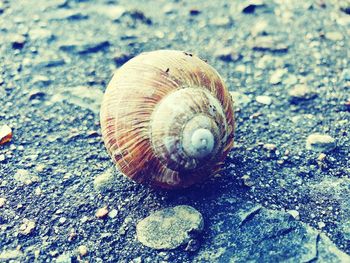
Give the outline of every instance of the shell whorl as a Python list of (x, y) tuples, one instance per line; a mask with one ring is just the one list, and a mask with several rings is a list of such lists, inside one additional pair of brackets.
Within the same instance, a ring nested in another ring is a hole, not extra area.
[[(222, 148), (227, 136), (226, 133), (227, 124), (225, 118), (220, 102), (212, 96), (210, 92), (200, 88), (187, 87), (173, 92), (161, 100), (154, 110), (151, 119), (151, 136), (152, 146), (158, 157), (166, 166), (176, 171), (187, 170), (193, 170), (211, 161)], [(205, 145), (201, 145), (201, 138), (206, 140)], [(202, 147), (212, 145), (209, 152), (207, 147)]]
[(114, 75), (106, 90), (101, 109), (101, 129), (106, 148), (119, 169), (126, 175), (135, 181), (165, 188), (178, 188), (185, 187), (202, 180), (218, 170), (225, 156), (232, 147), (233, 141), (233, 128), (234, 124), (232, 102), (229, 93), (219, 75), (212, 67), (197, 57), (181, 51), (161, 50), (141, 54), (124, 64)]

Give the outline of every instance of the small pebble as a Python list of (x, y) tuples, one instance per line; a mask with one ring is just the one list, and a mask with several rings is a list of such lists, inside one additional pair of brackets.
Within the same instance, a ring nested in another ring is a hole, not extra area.
[(0, 208), (2, 208), (6, 203), (7, 199), (6, 198), (2, 198), (1, 196), (0, 201)]
[(104, 207), (99, 209), (98, 209), (95, 215), (97, 216), (95, 217), (102, 218), (103, 218), (107, 216), (109, 211), (108, 210), (107, 206)]
[(56, 260), (55, 262), (58, 263), (70, 263), (72, 262), (72, 258), (70, 254), (71, 253), (64, 253), (60, 255), (59, 255)]
[(348, 1), (341, 1), (340, 3), (341, 7), (340, 5), (340, 10), (346, 14), (350, 15), (350, 2)]
[(230, 94), (232, 98), (235, 105), (239, 107), (243, 107), (247, 105), (251, 102), (251, 98), (245, 94), (240, 92), (232, 91), (231, 90)]
[(87, 246), (83, 245), (80, 245), (78, 248), (79, 255), (82, 256), (82, 257), (87, 255), (88, 253), (88, 251)]
[(31, 91), (29, 94), (29, 100), (38, 100), (43, 99), (46, 95), (46, 93), (42, 91), (38, 90), (33, 90), (35, 91)]
[(278, 69), (272, 73), (270, 77), (270, 81), (269, 82), (274, 85), (279, 84), (282, 80), (283, 76), (285, 75), (286, 71), (285, 69)]
[(311, 134), (307, 137), (306, 144), (306, 149), (311, 150), (317, 152), (328, 152), (333, 150), (336, 146), (336, 142), (334, 138), (329, 135), (325, 134), (313, 133), (315, 134)]
[(224, 27), (227, 26), (232, 25), (233, 22), (231, 18), (226, 16), (222, 16), (224, 17), (214, 17), (214, 18), (210, 20), (210, 24), (216, 26), (220, 27)]
[(113, 21), (118, 21), (126, 12), (127, 11), (123, 6), (114, 4), (112, 5), (100, 6), (96, 6), (94, 9), (94, 11), (100, 15), (106, 16), (107, 17)]
[(47, 85), (51, 83), (51, 81), (47, 76), (41, 75), (37, 75), (35, 76), (34, 76), (32, 80), (34, 85)]
[(63, 51), (75, 54), (82, 54), (80, 55), (94, 53), (102, 51), (106, 49), (110, 46), (110, 42), (108, 40), (102, 39), (96, 39), (89, 41), (80, 41), (72, 40), (68, 39), (63, 42), (59, 43), (59, 49)]
[(26, 38), (22, 35), (16, 35), (11, 38), (12, 46), (15, 49), (19, 49), (23, 48), (26, 42)]
[(40, 196), (42, 193), (42, 191), (40, 187), (36, 187), (34, 193), (36, 194), (34, 195)]
[(240, 178), (243, 180), (243, 184), (248, 187), (252, 187), (255, 183), (254, 182), (249, 175), (245, 175)]
[(283, 80), (283, 84), (288, 85), (295, 85), (298, 81), (298, 79), (296, 75), (290, 74), (286, 77), (287, 78)]
[(345, 106), (347, 110), (350, 110), (350, 99), (344, 103)]
[(343, 40), (344, 37), (343, 36), (340, 32), (335, 31), (333, 32), (328, 32), (325, 34), (325, 38), (326, 38), (333, 41), (339, 41)]
[(119, 51), (115, 52), (115, 53), (113, 57), (113, 60), (117, 66), (121, 66), (122, 65), (132, 58), (134, 57), (131, 53)]
[(67, 219), (64, 217), (60, 217), (59, 220), (59, 224), (61, 224), (61, 225), (65, 223)]
[(38, 176), (31, 173), (27, 170), (23, 169), (18, 169), (15, 174), (14, 177), (14, 178), (16, 181), (25, 185), (30, 185), (36, 182), (39, 182), (40, 180), (40, 178)]
[(113, 167), (107, 168), (104, 172), (99, 175), (95, 177), (94, 182), (94, 186), (95, 190), (102, 192), (103, 192), (112, 188), (113, 187), (113, 183), (115, 180), (115, 174), (114, 176), (115, 168)]
[(342, 73), (342, 79), (346, 81), (350, 81), (350, 69), (344, 69)]
[(228, 62), (234, 62), (239, 60), (242, 58), (241, 54), (238, 53), (234, 48), (230, 47), (224, 47), (226, 48), (221, 48), (216, 51), (214, 55), (215, 55), (215, 57), (223, 61)]
[(303, 84), (299, 84), (290, 89), (288, 93), (292, 100), (296, 102), (297, 101), (302, 100), (306, 100), (314, 98), (316, 95), (316, 93), (311, 90), (307, 85)]
[(317, 161), (321, 162), (324, 161), (327, 155), (323, 153), (322, 153), (318, 156)]
[(325, 227), (327, 225), (323, 222), (321, 221), (317, 223), (319, 228), (321, 229)]
[(202, 12), (200, 10), (193, 8), (189, 11), (189, 12), (191, 16), (196, 16), (200, 14)]
[(5, 124), (0, 127), (0, 145), (4, 144), (8, 142), (12, 139), (12, 130), (9, 126)]
[(51, 31), (47, 29), (43, 28), (35, 28), (29, 31), (29, 36), (31, 40), (48, 39), (54, 38), (53, 37), (53, 35)]
[(240, 7), (242, 13), (246, 14), (250, 14), (254, 13), (257, 8), (262, 7), (264, 6), (264, 2), (261, 0), (254, 0), (252, 1), (242, 1), (242, 3)]
[(270, 35), (264, 36), (266, 35), (260, 36), (255, 37), (249, 42), (249, 46), (255, 51), (265, 52), (278, 53), (284, 53), (288, 52), (289, 46), (276, 37), (268, 36)]
[(257, 96), (256, 99), (257, 102), (265, 105), (270, 105), (272, 102), (272, 98), (270, 96), (260, 95), (261, 96)]
[(292, 215), (294, 219), (299, 220), (300, 219), (300, 215), (298, 211), (296, 210), (288, 210), (287, 212), (291, 215)]
[(34, 230), (36, 225), (34, 221), (24, 218), (23, 221), (23, 222), (19, 229), (19, 232), (24, 235), (28, 235), (32, 233)]
[(275, 144), (267, 143), (268, 144), (264, 144), (263, 147), (265, 150), (271, 151), (275, 151), (277, 148), (277, 146)]
[(23, 255), (23, 253), (18, 249), (7, 249), (9, 250), (4, 250), (0, 251), (0, 262), (22, 262), (19, 260)]
[(108, 213), (108, 217), (113, 218), (115, 218), (118, 214), (118, 210), (114, 209), (113, 209)]

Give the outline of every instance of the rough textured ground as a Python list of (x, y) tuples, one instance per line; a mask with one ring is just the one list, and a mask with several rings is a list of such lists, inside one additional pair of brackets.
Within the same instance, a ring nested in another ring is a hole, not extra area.
[[(148, 1), (80, 0), (22, 0), (4, 1), (0, 2), (0, 127), (5, 124), (13, 128), (13, 140), (0, 148), (0, 261), (41, 262), (66, 262), (84, 260), (91, 262), (204, 262), (252, 261), (274, 262), (288, 259), (293, 262), (306, 261), (349, 262), (347, 256), (337, 249), (350, 253), (350, 111), (350, 76), (349, 67), (350, 3), (346, 1), (263, 1), (255, 6), (236, 1), (159, 1), (152, 3)], [(115, 173), (115, 183), (106, 189), (94, 189), (94, 178), (110, 170), (112, 164), (100, 139), (98, 110), (102, 93), (116, 68), (139, 52), (164, 48), (185, 50), (203, 57), (220, 72), (236, 99), (236, 143), (220, 176), (200, 185), (182, 191), (164, 192), (135, 184)], [(193, 249), (182, 247), (172, 251), (158, 251), (142, 246), (135, 238), (136, 224), (155, 210), (180, 204), (192, 206), (202, 213), (204, 220), (204, 231)], [(327, 134), (336, 139), (337, 147), (324, 155), (306, 148), (306, 137), (315, 132)], [(299, 84), (308, 91), (297, 98), (289, 92)], [(101, 219), (94, 214), (105, 205), (112, 216)], [(81, 256), (83, 249), (77, 250), (80, 245), (87, 246), (87, 255)], [(250, 211), (240, 217), (242, 208)]]

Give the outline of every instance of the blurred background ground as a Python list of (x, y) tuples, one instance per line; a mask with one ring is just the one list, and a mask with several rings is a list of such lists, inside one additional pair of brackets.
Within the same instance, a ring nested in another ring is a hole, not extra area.
[[(268, 1), (163, 1), (65, 0), (1, 1), (0, 5), (0, 129), (6, 125), (12, 129), (13, 139), (0, 146), (0, 261), (27, 262), (77, 262), (204, 262), (255, 261), (274, 262), (288, 259), (295, 262), (307, 261), (348, 262), (348, 257), (339, 250), (350, 253), (350, 78), (349, 57), (350, 1)], [(115, 69), (140, 52), (158, 49), (177, 49), (195, 53), (217, 69), (225, 80), (235, 100), (236, 121), (235, 146), (227, 159), (224, 172), (204, 184), (181, 191), (158, 191), (131, 182), (115, 172), (101, 140), (98, 112), (102, 94)], [(143, 246), (136, 237), (136, 223), (158, 209), (188, 204), (203, 214), (204, 231), (191, 242), (172, 250), (159, 251)], [(113, 178), (113, 184), (103, 185), (97, 178)], [(324, 137), (310, 136), (320, 132)]]

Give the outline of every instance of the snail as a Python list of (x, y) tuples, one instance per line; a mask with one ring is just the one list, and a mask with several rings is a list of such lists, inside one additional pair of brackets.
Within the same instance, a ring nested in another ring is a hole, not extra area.
[(234, 117), (233, 112), (233, 103), (227, 88), (217, 71), (198, 57), (186, 52), (171, 50), (158, 50), (141, 54), (131, 59), (118, 69), (112, 78), (105, 92), (101, 106), (100, 119), (102, 135), (106, 147), (109, 154), (119, 170), (125, 175), (136, 182), (169, 189), (184, 188), (203, 180), (219, 171), (227, 154), (233, 146)]

